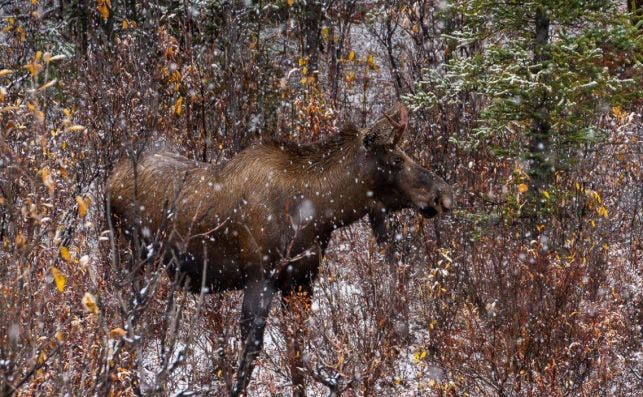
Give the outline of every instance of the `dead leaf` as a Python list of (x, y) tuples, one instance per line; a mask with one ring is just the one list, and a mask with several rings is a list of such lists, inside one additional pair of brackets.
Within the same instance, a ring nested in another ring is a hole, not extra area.
[(93, 314), (97, 314), (99, 312), (95, 296), (88, 292), (86, 292), (83, 297), (81, 301), (84, 308), (89, 312)]

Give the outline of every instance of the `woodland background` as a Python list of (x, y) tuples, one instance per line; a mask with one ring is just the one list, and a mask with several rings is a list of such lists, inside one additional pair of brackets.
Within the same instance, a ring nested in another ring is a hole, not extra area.
[[(346, 120), (365, 127), (384, 108), (402, 99), (413, 112), (405, 149), (416, 159), (445, 178), (455, 189), (456, 211), (431, 221), (407, 211), (390, 219), (391, 243), (379, 248), (365, 222), (335, 233), (319, 278), (307, 333), (304, 360), (309, 395), (562, 396), (638, 396), (643, 388), (641, 242), (642, 229), (641, 118), (642, 7), (639, 0), (573, 0), (272, 1), (0, 0), (0, 395), (226, 395), (233, 378), (238, 351), (239, 292), (204, 296), (186, 294), (159, 266), (147, 266), (142, 279), (130, 277), (126, 252), (116, 253), (105, 213), (105, 180), (116, 160), (156, 144), (203, 161), (222, 162), (255, 140), (272, 137), (306, 143), (333, 133)], [(275, 307), (249, 395), (288, 395), (290, 391), (284, 336), (293, 331), (293, 320)]]

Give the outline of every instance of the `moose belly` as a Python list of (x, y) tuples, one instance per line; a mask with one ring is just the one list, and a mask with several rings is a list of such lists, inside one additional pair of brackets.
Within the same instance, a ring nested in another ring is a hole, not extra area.
[(169, 265), (168, 268), (171, 277), (185, 283), (189, 290), (194, 293), (200, 293), (203, 288), (203, 293), (221, 292), (219, 291), (241, 289), (245, 283), (245, 276), (242, 268), (236, 260), (230, 258), (213, 255), (208, 255), (205, 259), (202, 254), (198, 254), (194, 252), (180, 252), (173, 249), (173, 255), (177, 260), (178, 266), (172, 265), (171, 256), (166, 258)]

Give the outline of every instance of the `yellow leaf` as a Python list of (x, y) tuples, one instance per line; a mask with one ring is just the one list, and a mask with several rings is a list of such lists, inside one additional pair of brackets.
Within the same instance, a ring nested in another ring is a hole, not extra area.
[(47, 188), (49, 192), (50, 195), (54, 193), (55, 187), (55, 183), (51, 175), (50, 171), (48, 167), (43, 167), (39, 172), (39, 174), (43, 183)]
[(69, 127), (68, 126), (67, 130), (73, 132), (81, 131), (85, 130), (85, 127), (81, 125), (73, 125)]
[(29, 102), (27, 104), (27, 109), (35, 116), (38, 121), (42, 123), (44, 120), (44, 112), (41, 111), (36, 104)]
[(349, 61), (353, 61), (354, 60), (356, 55), (355, 51), (350, 51), (350, 53), (349, 53), (347, 58)]
[(544, 190), (542, 193), (544, 197), (548, 200), (550, 199), (550, 193), (548, 191)]
[(371, 53), (367, 58), (367, 64), (369, 68), (374, 70), (378, 68), (377, 64), (375, 62), (374, 57)]
[(80, 218), (83, 218), (87, 215), (88, 207), (90, 200), (89, 198), (84, 199), (80, 196), (76, 196), (75, 198), (78, 208), (78, 214)]
[(63, 335), (62, 331), (57, 331), (55, 334), (55, 338), (60, 342), (62, 342), (64, 337), (64, 333)]
[(122, 24), (122, 28), (123, 30), (127, 30), (129, 26), (128, 20), (127, 19), (123, 19)]
[(34, 64), (30, 63), (30, 64), (25, 65), (25, 67), (29, 72), (32, 76), (35, 76), (39, 70), (36, 64)]
[(8, 69), (3, 69), (1, 70), (0, 71), (0, 78), (11, 74), (15, 71)]
[(67, 262), (71, 262), (72, 259), (71, 254), (68, 248), (64, 246), (60, 246), (59, 251), (60, 255), (63, 260)]
[(597, 214), (601, 217), (606, 218), (608, 217), (608, 211), (606, 207), (604, 206), (600, 206), (596, 208), (596, 210)]
[(66, 279), (64, 275), (58, 268), (52, 266), (51, 271), (53, 275), (57, 290), (60, 292), (63, 292), (65, 287), (66, 281)]
[(289, 5), (291, 8), (294, 4), (294, 0), (287, 0), (288, 7)]
[(602, 204), (602, 199), (600, 195), (597, 191), (592, 191), (591, 195), (595, 200), (597, 203)]
[(51, 80), (40, 87), (39, 86), (38, 91), (42, 91), (56, 84), (57, 83), (57, 79), (53, 79), (55, 80)]
[(425, 359), (427, 354), (426, 351), (422, 351), (414, 353), (414, 361), (419, 362)]
[(87, 311), (91, 313), (96, 314), (99, 312), (95, 296), (88, 292), (86, 292), (83, 297), (81, 301), (83, 306)]
[(1, 108), (0, 109), (0, 113), (8, 112), (17, 110), (20, 108), (17, 106), (5, 106)]
[(620, 106), (616, 106), (612, 108), (612, 112), (616, 119), (621, 123), (623, 123), (627, 118), (627, 112), (622, 111), (621, 107)]
[(173, 107), (173, 114), (176, 116), (181, 116), (183, 110), (182, 107), (183, 101), (183, 97), (181, 96), (179, 96)]
[(524, 193), (524, 192), (528, 191), (528, 185), (524, 183), (522, 183), (518, 185), (518, 190), (520, 193)]
[(307, 63), (307, 59), (303, 57), (299, 58), (298, 62), (299, 66), (305, 66)]
[(64, 55), (54, 55), (56, 56), (51, 56), (45, 59), (45, 62), (48, 63), (59, 60), (64, 59), (67, 57)]
[(20, 232), (16, 235), (15, 240), (15, 244), (16, 248), (20, 250), (25, 247), (26, 243), (26, 237)]
[(327, 40), (328, 40), (330, 34), (330, 30), (329, 30), (328, 26), (323, 26), (321, 30), (321, 34), (324, 39)]
[(127, 335), (127, 331), (120, 327), (118, 327), (111, 330), (110, 330), (109, 334), (111, 338), (118, 338), (123, 337)]

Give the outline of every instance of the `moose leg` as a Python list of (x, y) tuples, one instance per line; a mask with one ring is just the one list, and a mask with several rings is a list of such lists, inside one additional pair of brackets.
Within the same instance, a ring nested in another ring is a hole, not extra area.
[(242, 313), (240, 325), (243, 344), (242, 352), (239, 363), (236, 383), (234, 387), (231, 391), (231, 396), (238, 396), (244, 392), (251, 379), (252, 372), (254, 368), (254, 361), (261, 351), (266, 322), (270, 309), (271, 302), (275, 294), (275, 289), (273, 283), (267, 280), (263, 280), (255, 282), (249, 283), (244, 290), (244, 295), (242, 307)]
[(303, 354), (303, 337), (305, 333), (305, 322), (309, 315), (311, 304), (312, 287), (308, 284), (302, 286), (294, 287), (288, 291), (282, 291), (282, 300), (284, 309), (293, 314), (295, 325), (294, 334), (287, 338), (287, 345), (290, 375), (293, 383), (293, 397), (306, 397), (305, 389), (304, 376), (302, 371), (303, 365), (302, 352)]
[(293, 314), (296, 328), (292, 337), (286, 335), (290, 373), (293, 384), (293, 397), (305, 397), (305, 388), (303, 368), (303, 339), (305, 332), (305, 323), (310, 313), (312, 297), (312, 285), (317, 276), (324, 253), (330, 239), (330, 235), (319, 236), (318, 244), (310, 249), (314, 254), (296, 262), (293, 273), (287, 274), (279, 283), (279, 287), (282, 293), (283, 308)]

